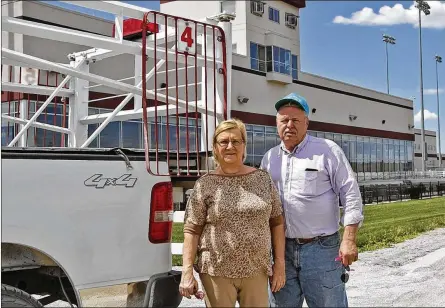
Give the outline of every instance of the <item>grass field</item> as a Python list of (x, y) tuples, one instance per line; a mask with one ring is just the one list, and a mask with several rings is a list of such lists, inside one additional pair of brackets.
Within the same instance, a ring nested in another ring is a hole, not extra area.
[[(399, 243), (415, 237), (424, 232), (445, 226), (445, 197), (431, 199), (417, 200), (368, 206), (364, 206), (364, 212), (365, 218), (364, 223), (358, 234), (357, 245), (360, 252), (374, 250), (382, 248), (389, 247), (393, 244)], [(183, 223), (175, 223), (173, 229), (173, 243), (183, 243)], [(182, 265), (182, 256), (173, 255), (173, 265)]]

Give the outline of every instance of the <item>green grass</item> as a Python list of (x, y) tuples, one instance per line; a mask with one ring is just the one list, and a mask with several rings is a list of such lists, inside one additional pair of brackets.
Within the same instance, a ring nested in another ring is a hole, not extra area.
[[(173, 224), (172, 241), (174, 243), (182, 243), (183, 241), (183, 223), (175, 223)], [(172, 258), (172, 262), (173, 266), (178, 266), (182, 265), (182, 255), (173, 255)]]
[[(359, 252), (375, 250), (387, 247), (415, 237), (422, 233), (438, 228), (445, 227), (445, 197), (431, 199), (415, 200), (409, 201), (368, 206), (364, 206), (364, 211), (365, 219), (363, 225), (358, 232), (357, 241)], [(173, 227), (173, 243), (183, 243), (183, 223), (175, 223)], [(173, 265), (182, 265), (182, 256), (173, 255)]]
[(445, 198), (437, 198), (384, 204), (372, 206), (365, 206), (364, 210), (365, 220), (363, 226), (359, 231), (357, 239), (357, 245), (360, 252), (374, 250), (389, 247), (394, 244), (399, 243), (417, 236), (422, 233), (442, 227), (445, 227)]

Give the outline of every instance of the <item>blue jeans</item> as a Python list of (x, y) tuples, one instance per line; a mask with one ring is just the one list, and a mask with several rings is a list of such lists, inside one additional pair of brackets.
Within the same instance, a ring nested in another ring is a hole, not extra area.
[(286, 284), (281, 290), (275, 293), (270, 293), (271, 307), (301, 307), (305, 298), (308, 307), (347, 307), (348, 303), (346, 294), (345, 285), (341, 280), (341, 276), (345, 271), (340, 261), (334, 261), (338, 255), (340, 244), (340, 236), (338, 232), (332, 235), (324, 237), (312, 242), (300, 245), (294, 240), (286, 239), (285, 263), (286, 269)]

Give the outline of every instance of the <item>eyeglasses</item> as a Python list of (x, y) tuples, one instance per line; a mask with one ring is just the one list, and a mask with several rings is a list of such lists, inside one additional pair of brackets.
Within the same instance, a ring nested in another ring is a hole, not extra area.
[[(349, 272), (352, 271), (349, 265), (345, 266), (342, 262), (341, 265), (345, 270), (344, 274), (343, 272), (340, 278), (343, 283), (347, 283), (349, 280)], [(341, 263), (341, 258), (339, 257), (338, 257), (334, 260), (336, 261), (340, 261)]]
[(238, 140), (234, 139), (236, 140), (223, 140), (217, 141), (217, 144), (222, 147), (224, 148), (228, 147), (229, 143), (230, 143), (235, 147), (239, 146), (244, 143), (242, 140)]
[(351, 270), (349, 266), (344, 266), (344, 269), (347, 271), (341, 275), (341, 279), (343, 283), (347, 283), (349, 279), (349, 273)]

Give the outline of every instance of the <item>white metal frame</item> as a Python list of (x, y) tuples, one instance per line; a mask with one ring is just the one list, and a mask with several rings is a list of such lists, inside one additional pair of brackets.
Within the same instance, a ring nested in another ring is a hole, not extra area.
[[(25, 85), (18, 82), (2, 82), (2, 90), (7, 91), (50, 95), (43, 105), (36, 112), (30, 120), (10, 116), (2, 114), (3, 120), (24, 125), (8, 146), (15, 146), (19, 140), (23, 139), (27, 130), (31, 126), (67, 134), (69, 147), (86, 148), (110, 122), (142, 118), (142, 101), (141, 56), (142, 44), (138, 42), (128, 41), (123, 38), (123, 17), (143, 19), (145, 13), (151, 10), (117, 1), (60, 1), (109, 13), (115, 15), (116, 32), (115, 38), (43, 24), (7, 16), (2, 16), (2, 31), (20, 34), (62, 42), (91, 46), (92, 48), (82, 52), (69, 54), (70, 65), (52, 62), (2, 47), (2, 58), (3, 64), (16, 65), (54, 71), (66, 75), (61, 84), (56, 88), (32, 85)], [(135, 74), (131, 77), (115, 80), (91, 73), (88, 67), (90, 63), (99, 61), (120, 54), (132, 54), (135, 58)], [(105, 86), (126, 92), (124, 99), (111, 113), (88, 116), (88, 90), (99, 86)], [(211, 122), (223, 120), (223, 84), (218, 77), (216, 85), (208, 83), (208, 92), (213, 94), (213, 86), (217, 91), (217, 111), (213, 110), (213, 101), (210, 100), (206, 111), (203, 100), (188, 103), (189, 112), (195, 112), (195, 103), (199, 112), (214, 118), (207, 123), (203, 123), (202, 127), (209, 126), (208, 136), (202, 133), (202, 143), (207, 149), (211, 149), (210, 139), (213, 133)], [(68, 129), (35, 121), (55, 96), (69, 97), (69, 124)], [(220, 26), (223, 30), (226, 38), (227, 92), (227, 114), (230, 115), (231, 85), (231, 19), (224, 15), (220, 19), (213, 17), (198, 21)], [(162, 25), (155, 41), (152, 35), (147, 38), (147, 57), (153, 57), (155, 48), (158, 68), (165, 62), (166, 54), (170, 54), (169, 61), (173, 61), (174, 46), (169, 49), (155, 44), (165, 41), (165, 30), (174, 26), (169, 20), (166, 25)], [(187, 110), (186, 101), (157, 92), (157, 99), (169, 100), (168, 113), (174, 116), (177, 102), (180, 114)], [(197, 58), (197, 65), (204, 71), (205, 60), (208, 75), (213, 74), (213, 59), (210, 54), (206, 59), (200, 54)], [(88, 136), (88, 124), (102, 123), (89, 138)], [(133, 110), (121, 111), (133, 97), (135, 102)], [(202, 32), (196, 45), (202, 45), (205, 41), (209, 42), (209, 35), (205, 38)], [(158, 116), (165, 115), (167, 107), (160, 105), (157, 109)], [(146, 90), (146, 96), (153, 99), (155, 94), (154, 90)], [(217, 58), (215, 65), (217, 70), (222, 67), (223, 61)], [(149, 107), (147, 111), (149, 117), (154, 116), (154, 107)], [(155, 75), (153, 69), (146, 74), (147, 81)], [(168, 43), (175, 40), (175, 34), (167, 36)], [(215, 44), (217, 54), (221, 55), (220, 44)], [(122, 82), (134, 78), (134, 85)], [(97, 83), (99, 85), (89, 86), (89, 82)], [(177, 63), (185, 63), (180, 57)], [(63, 88), (69, 81), (69, 89)], [(159, 74), (168, 73), (162, 70)]]

